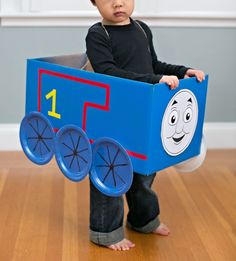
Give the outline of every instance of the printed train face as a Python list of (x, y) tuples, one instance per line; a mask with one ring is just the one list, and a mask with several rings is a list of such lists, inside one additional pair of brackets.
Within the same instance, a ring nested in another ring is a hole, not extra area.
[(196, 98), (194, 94), (190, 90), (184, 89), (176, 93), (172, 98), (166, 108), (163, 118), (162, 122), (161, 137), (163, 146), (165, 150), (168, 154), (172, 156), (176, 156), (180, 154), (187, 148), (191, 141), (195, 132), (196, 127), (198, 118), (198, 106)]

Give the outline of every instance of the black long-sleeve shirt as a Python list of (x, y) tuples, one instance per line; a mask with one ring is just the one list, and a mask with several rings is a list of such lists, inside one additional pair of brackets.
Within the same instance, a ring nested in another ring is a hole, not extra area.
[(86, 39), (87, 55), (95, 72), (101, 73), (124, 78), (151, 83), (157, 83), (163, 75), (176, 75), (179, 79), (183, 78), (188, 68), (184, 66), (168, 64), (158, 60), (153, 46), (152, 33), (148, 26), (144, 23), (140, 21), (137, 22), (130, 19), (130, 24), (121, 26), (105, 25), (105, 30), (100, 22), (90, 27)]

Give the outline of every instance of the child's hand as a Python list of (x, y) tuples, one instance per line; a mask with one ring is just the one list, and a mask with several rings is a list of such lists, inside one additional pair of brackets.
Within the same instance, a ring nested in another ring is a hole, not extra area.
[(188, 69), (184, 77), (184, 78), (188, 78), (191, 77), (196, 76), (196, 77), (199, 82), (203, 82), (201, 81), (205, 80), (205, 74), (204, 72), (200, 70)]
[(174, 89), (178, 87), (179, 83), (179, 79), (175, 76), (169, 76), (165, 75), (160, 79), (159, 83), (167, 83), (165, 84), (169, 85), (170, 89)]

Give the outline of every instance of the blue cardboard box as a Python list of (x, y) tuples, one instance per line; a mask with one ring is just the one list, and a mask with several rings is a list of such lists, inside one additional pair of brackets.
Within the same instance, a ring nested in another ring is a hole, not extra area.
[(83, 70), (87, 60), (85, 55), (70, 55), (65, 56), (31, 59), (27, 60), (26, 114), (32, 111), (38, 111), (44, 114), (51, 122), (55, 132), (67, 124), (75, 124), (84, 130), (92, 143), (101, 137), (109, 137), (115, 139), (125, 148), (131, 159), (134, 171), (146, 175), (179, 163), (199, 154), (202, 136), (206, 100), (208, 77), (201, 83), (197, 82), (196, 78), (191, 78), (180, 80), (179, 87), (171, 91), (166, 84), (150, 84), (96, 73)]

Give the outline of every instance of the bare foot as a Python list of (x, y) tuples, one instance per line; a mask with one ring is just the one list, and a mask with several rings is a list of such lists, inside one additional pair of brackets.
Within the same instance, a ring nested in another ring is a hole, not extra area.
[(153, 231), (153, 233), (164, 236), (168, 236), (170, 234), (170, 230), (169, 229), (165, 224), (161, 223), (156, 229), (156, 230)]
[(107, 247), (113, 250), (129, 250), (129, 249), (134, 247), (135, 245), (135, 244), (128, 240), (126, 239), (124, 239), (119, 242), (115, 244), (113, 244)]

